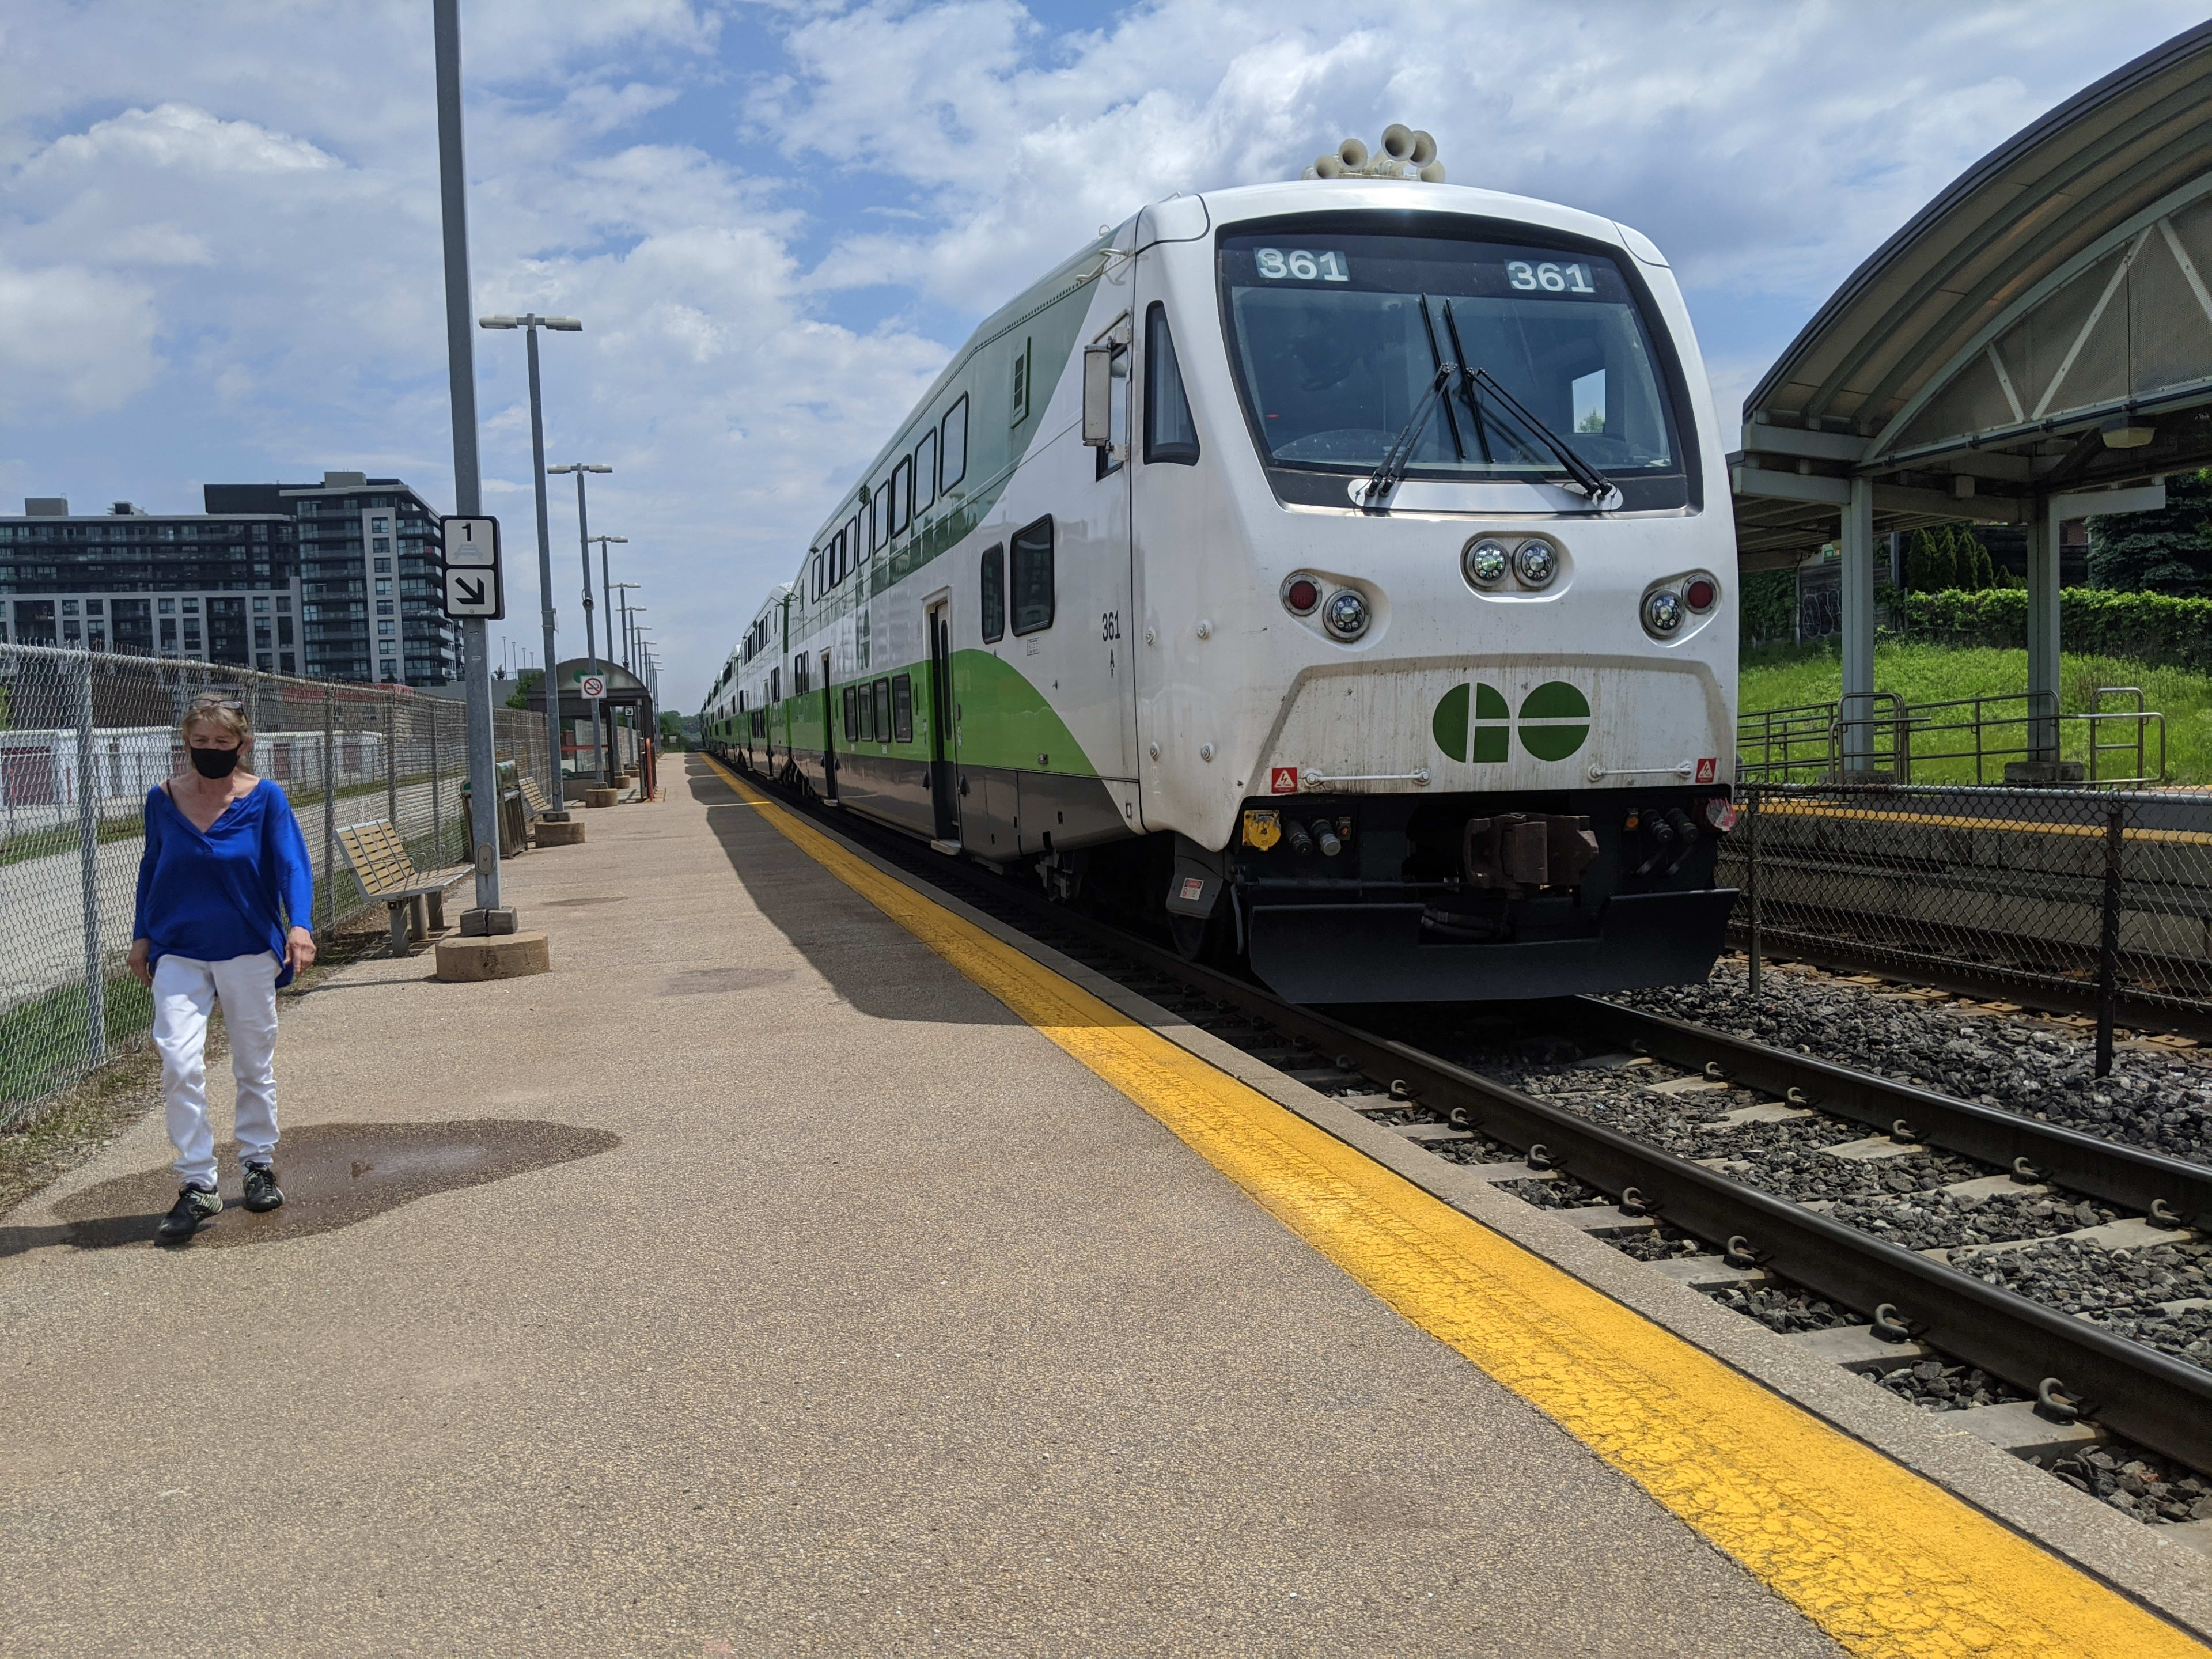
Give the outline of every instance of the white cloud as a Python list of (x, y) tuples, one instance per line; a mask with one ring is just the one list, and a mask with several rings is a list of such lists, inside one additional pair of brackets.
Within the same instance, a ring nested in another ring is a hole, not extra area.
[(79, 266), (58, 265), (28, 271), (0, 264), (0, 383), (9, 392), (0, 402), (0, 420), (25, 424), (51, 422), (56, 407), (82, 416), (119, 409), (151, 383), (160, 366), (154, 349), (155, 319), (153, 295), (147, 288)]

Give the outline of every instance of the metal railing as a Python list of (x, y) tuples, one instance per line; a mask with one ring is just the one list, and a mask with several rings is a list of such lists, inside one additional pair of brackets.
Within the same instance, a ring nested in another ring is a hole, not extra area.
[(1991, 996), (2094, 1018), (2100, 1026), (2100, 1066), (2108, 1066), (2112, 1028), (2117, 1023), (2212, 1036), (2212, 801), (2186, 794), (2000, 786), (1771, 785), (1738, 784), (1739, 824), (1723, 843), (1719, 881), (1742, 892), (1730, 928), (1753, 956), (1786, 955), (1826, 966), (1859, 968), (1973, 995)]
[[(223, 665), (15, 646), (0, 648), (0, 1125), (143, 1038), (150, 1022), (150, 995), (128, 971), (146, 792), (183, 764), (175, 722), (193, 697), (211, 690), (238, 700), (256, 729), (253, 769), (283, 787), (300, 822), (315, 872), (314, 928), (342, 925), (367, 906), (336, 845), (337, 830), (372, 818), (391, 821), (424, 869), (467, 861), (465, 716), (462, 705), (407, 690), (295, 679)], [(504, 778), (542, 773), (543, 725), (526, 713), (495, 709), (495, 743)]]
[[(2090, 710), (2062, 713), (2049, 692), (1982, 696), (1907, 705), (1894, 693), (1877, 692), (1863, 696), (1864, 713), (1848, 713), (1843, 701), (1743, 713), (1739, 718), (1737, 776), (1750, 783), (1870, 782), (1953, 785), (2002, 783), (2008, 763), (2060, 759), (2081, 762), (2084, 781), (2108, 787), (2151, 786), (2165, 781), (2167, 755), (2164, 715), (2148, 708), (2140, 687), (2095, 687)], [(2133, 697), (2134, 707), (2107, 708), (2106, 699)], [(2114, 757), (2130, 757), (2117, 772), (2108, 765)]]

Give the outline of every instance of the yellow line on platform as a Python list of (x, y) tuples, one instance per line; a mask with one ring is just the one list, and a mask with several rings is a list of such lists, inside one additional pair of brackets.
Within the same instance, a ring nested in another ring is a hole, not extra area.
[(1796, 1607), (1851, 1653), (1887, 1659), (1977, 1655), (1981, 1659), (2165, 1659), (2208, 1650), (2152, 1613), (1926, 1480), (1476, 1222), (863, 860), (722, 770), (733, 789), (791, 842), (1088, 1068), (1148, 1111), (1297, 1234), (1401, 1315), (1530, 1402)]

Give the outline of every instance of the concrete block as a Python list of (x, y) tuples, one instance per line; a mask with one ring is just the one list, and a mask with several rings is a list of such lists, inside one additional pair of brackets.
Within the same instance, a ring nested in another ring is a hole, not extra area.
[(611, 807), (617, 803), (619, 791), (612, 787), (592, 787), (585, 791), (585, 804), (587, 808), (598, 808)]
[(565, 822), (551, 821), (541, 817), (536, 827), (536, 844), (541, 848), (578, 845), (585, 842), (585, 825), (574, 818)]
[(544, 932), (532, 931), (486, 937), (448, 937), (438, 942), (436, 978), (447, 982), (468, 982), (530, 975), (550, 971), (549, 937)]
[(2042, 1417), (2033, 1402), (2018, 1401), (1941, 1413), (1938, 1421), (1972, 1434), (1988, 1443), (2020, 1456), (2063, 1455), (2098, 1443), (2105, 1437), (2100, 1430), (2085, 1422), (2061, 1423)]
[(1871, 1326), (1850, 1326), (1794, 1334), (1790, 1339), (1798, 1346), (1844, 1368), (1856, 1371), (1884, 1371), (1935, 1356), (1935, 1351), (1912, 1339), (1892, 1344), (1874, 1335)]

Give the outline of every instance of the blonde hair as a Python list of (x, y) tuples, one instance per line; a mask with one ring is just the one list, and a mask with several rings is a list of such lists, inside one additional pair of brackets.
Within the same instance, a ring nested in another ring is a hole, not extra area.
[(249, 746), (253, 738), (253, 728), (241, 705), (211, 692), (196, 697), (184, 713), (178, 728), (180, 743), (188, 747), (194, 726), (210, 726), (235, 738), (240, 749)]

